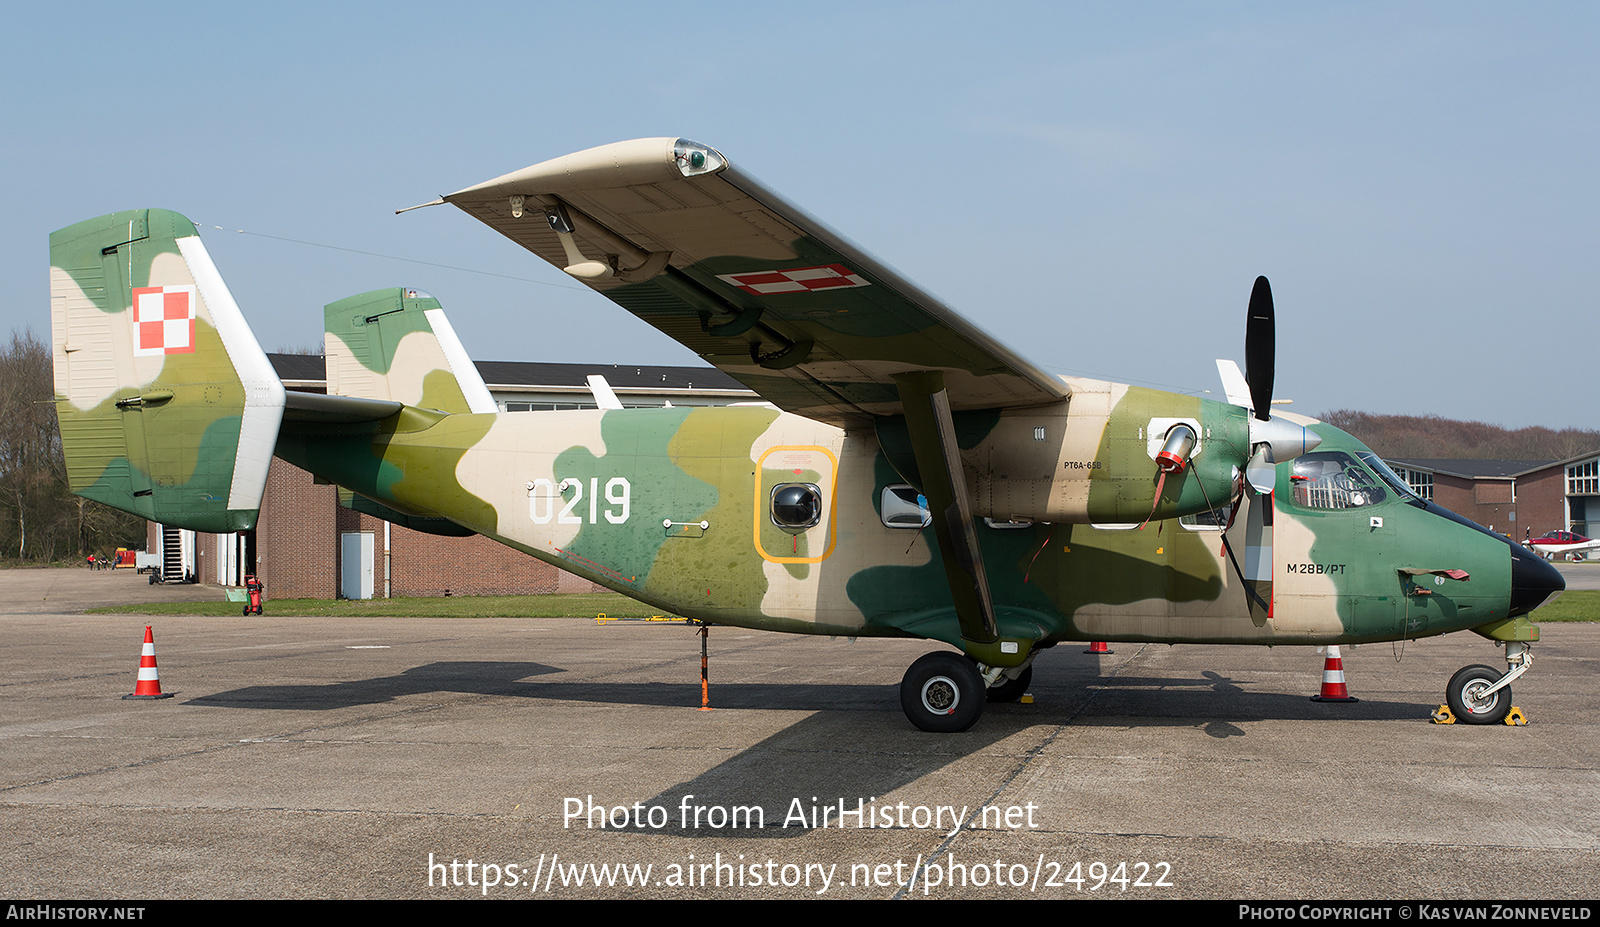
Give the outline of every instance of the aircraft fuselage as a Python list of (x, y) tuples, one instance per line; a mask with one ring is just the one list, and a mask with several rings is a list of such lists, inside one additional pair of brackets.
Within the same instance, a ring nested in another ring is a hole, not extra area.
[[(1281, 465), (1272, 497), (1245, 497), (1229, 518), (1237, 472), (1207, 468), (1206, 448), (1241, 438), (1244, 425), (1234, 406), (1109, 384), (1075, 381), (1073, 399), (1055, 408), (957, 416), (964, 469), (981, 522), (979, 537), (1001, 635), (1047, 644), (1067, 640), (1239, 643), (1341, 643), (1418, 637), (1489, 624), (1509, 617), (1512, 575), (1508, 544), (1482, 530), (1438, 516), (1382, 483), (1356, 459), (1367, 449), (1334, 428), (1314, 426), (1325, 442), (1319, 452)], [(909, 486), (893, 420), (874, 432), (846, 431), (764, 406), (438, 415), (412, 410), (374, 428), (286, 427), (277, 455), (387, 506), (412, 515), (439, 516), (665, 610), (718, 624), (828, 635), (929, 637), (960, 645), (960, 635), (932, 530), (915, 518), (916, 491)], [(1190, 418), (1204, 437), (1187, 473), (1172, 474), (1155, 503), (1158, 478), (1149, 430)], [(773, 507), (783, 488), (816, 497), (815, 520), (784, 525)], [(1189, 400), (1190, 408), (1155, 408), (1152, 396)]]

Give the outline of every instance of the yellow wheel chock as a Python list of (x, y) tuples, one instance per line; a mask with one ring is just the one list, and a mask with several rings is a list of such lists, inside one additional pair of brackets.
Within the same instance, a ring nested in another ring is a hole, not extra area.
[[(1437, 724), (1452, 724), (1457, 722), (1447, 705), (1440, 705), (1438, 709), (1433, 712), (1430, 717), (1431, 722)], [(1509, 711), (1503, 723), (1509, 726), (1519, 726), (1528, 724), (1528, 719), (1524, 712), (1518, 707), (1513, 705)]]

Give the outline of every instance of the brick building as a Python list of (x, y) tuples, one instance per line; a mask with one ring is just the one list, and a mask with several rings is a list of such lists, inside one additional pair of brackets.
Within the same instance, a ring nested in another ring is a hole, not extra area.
[(1568, 530), (1591, 536), (1600, 531), (1600, 450), (1561, 460), (1478, 460), (1411, 458), (1386, 461), (1419, 495), (1498, 532), (1519, 540), (1557, 530)]

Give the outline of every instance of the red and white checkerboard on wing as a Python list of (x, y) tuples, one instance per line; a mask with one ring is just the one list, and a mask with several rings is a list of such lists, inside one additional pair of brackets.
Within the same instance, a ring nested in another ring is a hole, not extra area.
[(756, 295), (806, 292), (826, 289), (868, 286), (869, 282), (840, 263), (824, 266), (718, 275), (718, 279)]

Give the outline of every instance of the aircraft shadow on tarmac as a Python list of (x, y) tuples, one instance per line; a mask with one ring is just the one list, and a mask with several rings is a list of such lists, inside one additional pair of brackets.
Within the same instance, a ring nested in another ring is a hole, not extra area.
[[(715, 709), (808, 711), (813, 713), (738, 753), (709, 770), (642, 802), (663, 809), (655, 822), (607, 825), (602, 829), (723, 838), (734, 832), (731, 821), (749, 822), (757, 806), (766, 825), (740, 835), (779, 838), (806, 834), (821, 807), (857, 809), (857, 802), (891, 794), (961, 758), (972, 757), (1012, 735), (1041, 725), (1115, 728), (1188, 727), (1217, 740), (1249, 735), (1244, 725), (1255, 721), (1395, 721), (1424, 719), (1433, 706), (1404, 702), (1315, 703), (1303, 694), (1251, 691), (1252, 681), (1207, 670), (1196, 676), (1101, 675), (1093, 664), (1036, 665), (1033, 704), (990, 704), (980, 725), (962, 734), (934, 735), (915, 730), (901, 717), (895, 685), (712, 682), (711, 701)], [(316, 685), (255, 686), (194, 698), (187, 704), (228, 708), (291, 710), (332, 710), (433, 693), (458, 693), (630, 707), (698, 707), (698, 683), (562, 682), (562, 668), (534, 662), (451, 661), (424, 664), (397, 675)], [(699, 827), (692, 826), (693, 808), (704, 809)], [(799, 812), (808, 823), (782, 826)], [(710, 823), (721, 813), (724, 827)], [(602, 805), (617, 797), (595, 798)]]
[[(1235, 723), (1259, 720), (1399, 720), (1426, 717), (1427, 706), (1389, 702), (1314, 704), (1307, 696), (1250, 692), (1233, 679), (1205, 670), (1199, 678), (1084, 675), (1072, 681), (1035, 678), (1036, 703), (991, 705), (976, 728), (956, 735), (932, 735), (913, 729), (898, 713), (894, 686), (851, 686), (723, 685), (713, 688), (713, 702), (726, 708), (798, 708), (801, 701), (819, 710), (693, 778), (639, 802), (645, 809), (660, 808), (659, 822), (634, 820), (639, 809), (629, 802), (620, 828), (605, 824), (605, 829), (695, 837), (796, 838), (817, 828), (818, 815), (830, 814), (828, 826), (839, 827), (839, 810), (846, 810), (845, 827), (857, 828), (863, 807), (868, 821), (889, 820), (902, 827), (908, 815), (937, 816), (937, 803), (974, 804), (990, 799), (957, 786), (940, 790), (936, 803), (924, 797), (903, 802), (893, 797), (900, 789), (985, 750), (1012, 735), (1036, 726), (1190, 727), (1219, 740), (1248, 733)], [(581, 827), (606, 815), (605, 800), (595, 799), (601, 812), (583, 816)], [(758, 807), (764, 828), (734, 827), (750, 821)], [(863, 708), (874, 713), (868, 721), (858, 711)], [(620, 695), (614, 691), (602, 701), (613, 701)]]
[[(1406, 720), (1424, 716), (1435, 706), (1414, 702), (1363, 701), (1336, 705), (1312, 702), (1308, 696), (1250, 689), (1251, 682), (1204, 669), (1199, 676), (1098, 675), (1091, 667), (1036, 667), (1033, 704), (991, 704), (979, 727), (997, 724), (1015, 730), (1039, 723), (1112, 726), (1195, 725), (1211, 720), (1243, 721), (1274, 720)], [(279, 710), (330, 710), (391, 701), (399, 697), (431, 693), (459, 693), (626, 706), (697, 707), (700, 700), (699, 682), (561, 682), (562, 668), (536, 662), (510, 661), (442, 661), (420, 665), (397, 675), (313, 685), (267, 685), (247, 687), (188, 699), (188, 705)], [(710, 697), (713, 707), (733, 710), (892, 711), (898, 708), (897, 685), (717, 682), (713, 676)]]
[[(424, 664), (397, 675), (314, 685), (273, 685), (253, 686), (192, 698), (187, 704), (218, 707), (289, 710), (332, 710), (391, 701), (399, 697), (432, 693), (453, 693), (609, 704), (620, 706), (697, 707), (700, 699), (699, 683), (643, 683), (528, 681), (540, 677), (566, 673), (564, 669), (535, 662), (451, 661)], [(893, 688), (879, 685), (719, 683), (714, 686), (716, 705), (730, 708), (812, 710), (897, 707)]]

